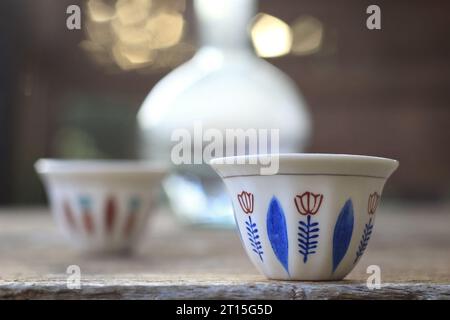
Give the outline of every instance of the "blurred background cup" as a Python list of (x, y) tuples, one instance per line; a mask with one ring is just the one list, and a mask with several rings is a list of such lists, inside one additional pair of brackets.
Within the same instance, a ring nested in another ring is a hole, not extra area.
[(70, 242), (75, 247), (85, 252), (100, 253), (127, 253), (133, 249), (146, 230), (148, 217), (155, 208), (160, 188), (160, 184), (165, 174), (165, 168), (161, 166), (137, 161), (104, 161), (40, 159), (35, 166), (36, 170), (40, 175), (45, 185), (54, 218), (63, 234)]

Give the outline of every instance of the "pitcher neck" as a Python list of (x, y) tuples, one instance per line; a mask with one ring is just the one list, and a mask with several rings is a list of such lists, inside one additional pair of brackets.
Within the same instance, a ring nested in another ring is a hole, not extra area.
[(249, 34), (249, 23), (256, 13), (257, 7), (257, 0), (194, 0), (194, 8), (197, 19), (197, 25), (200, 37), (200, 47), (214, 47), (220, 50), (237, 52), (242, 51), (247, 52), (253, 50), (251, 44)]

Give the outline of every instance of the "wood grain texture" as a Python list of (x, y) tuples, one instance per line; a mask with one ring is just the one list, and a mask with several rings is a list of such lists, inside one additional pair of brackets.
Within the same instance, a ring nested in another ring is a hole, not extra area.
[(47, 280), (27, 282), (0, 282), (0, 299), (233, 299), (240, 300), (245, 299), (296, 300), (315, 299), (313, 300), (329, 299), (450, 299), (450, 284), (416, 283), (384, 283), (381, 289), (369, 290), (366, 285), (359, 282), (345, 281), (334, 283), (288, 282), (257, 280), (250, 281), (251, 276), (239, 276), (227, 281), (211, 280), (205, 282), (197, 280), (175, 280), (157, 281), (153, 278), (146, 281), (129, 278), (121, 281), (101, 280), (90, 280), (85, 282), (79, 290), (67, 289), (65, 281), (51, 281)]
[[(84, 298), (107, 299), (336, 299), (450, 299), (450, 205), (405, 206), (392, 204), (379, 209), (371, 241), (365, 254), (358, 265), (343, 282), (316, 282), (270, 281), (259, 275), (247, 258), (240, 244), (238, 235), (232, 230), (215, 230), (189, 227), (178, 224), (171, 215), (161, 209), (149, 223), (149, 231), (135, 254), (126, 256), (99, 256), (83, 254), (75, 251), (62, 240), (47, 210), (43, 209), (0, 209), (0, 299), (73, 299)], [(365, 284), (367, 278), (366, 267), (375, 264), (381, 267), (382, 289), (369, 290)], [(79, 265), (82, 273), (81, 290), (66, 289), (67, 267), (73, 264)]]

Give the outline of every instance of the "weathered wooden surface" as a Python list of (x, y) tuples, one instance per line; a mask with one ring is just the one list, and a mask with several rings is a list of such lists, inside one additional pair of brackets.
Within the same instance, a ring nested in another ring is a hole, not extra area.
[[(179, 225), (170, 215), (161, 210), (150, 223), (148, 233), (137, 253), (132, 256), (89, 256), (78, 253), (65, 243), (56, 229), (46, 209), (0, 209), (0, 298), (18, 299), (31, 298), (45, 299), (52, 298), (75, 299), (79, 298), (178, 299), (224, 298), (231, 299), (371, 299), (385, 298), (426, 299), (450, 299), (450, 205), (412, 206), (389, 205), (380, 208), (371, 242), (364, 257), (344, 282), (306, 282), (270, 281), (260, 276), (245, 256), (236, 233), (230, 230), (214, 230), (191, 228)], [(66, 285), (66, 268), (74, 264), (80, 266), (82, 273), (81, 290), (69, 290)], [(370, 265), (377, 265), (381, 267), (382, 289), (369, 290), (365, 285), (367, 277), (366, 268)]]
[(267, 281), (257, 277), (249, 276), (229, 276), (219, 280), (222, 276), (213, 277), (208, 280), (195, 280), (188, 276), (176, 279), (156, 280), (158, 276), (153, 275), (143, 276), (141, 280), (132, 275), (119, 280), (115, 279), (87, 280), (80, 290), (67, 289), (65, 281), (53, 281), (49, 280), (4, 282), (0, 291), (0, 299), (142, 299), (283, 299), (287, 300), (298, 299), (450, 299), (450, 284), (421, 282), (397, 283), (384, 283), (381, 289), (375, 290), (369, 290), (363, 283), (356, 281), (344, 281), (337, 283), (288, 282), (284, 281)]

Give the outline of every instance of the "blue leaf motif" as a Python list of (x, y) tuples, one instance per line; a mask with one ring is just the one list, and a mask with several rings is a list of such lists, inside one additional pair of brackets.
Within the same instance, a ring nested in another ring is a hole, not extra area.
[(353, 205), (351, 199), (348, 199), (341, 210), (339, 215), (334, 229), (333, 240), (333, 272), (335, 271), (347, 252), (352, 236), (353, 231), (354, 219), (354, 214)]
[(267, 215), (267, 229), (268, 237), (270, 241), (272, 248), (276, 256), (287, 272), (289, 273), (288, 266), (288, 239), (286, 221), (284, 213), (280, 203), (275, 196), (271, 200)]
[(355, 265), (357, 261), (358, 261), (365, 251), (371, 236), (373, 227), (373, 222), (371, 217), (369, 221), (366, 225), (365, 223), (365, 228), (362, 236), (360, 242), (356, 255), (354, 262)]

